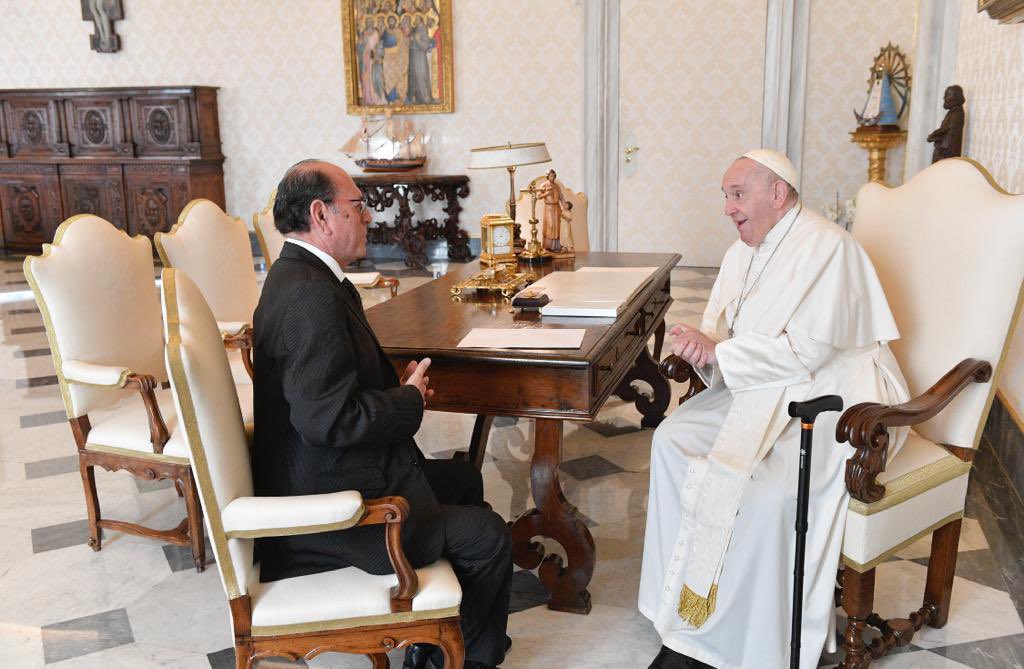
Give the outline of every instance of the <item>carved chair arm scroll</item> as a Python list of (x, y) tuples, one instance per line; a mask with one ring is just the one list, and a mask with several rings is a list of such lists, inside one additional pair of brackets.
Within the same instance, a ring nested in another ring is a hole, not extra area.
[(393, 613), (412, 611), (412, 600), (418, 590), (418, 577), (405, 555), (401, 545), (401, 523), (408, 517), (410, 510), (408, 500), (399, 496), (392, 496), (363, 501), (367, 513), (358, 525), (386, 524), (386, 546), (389, 559), (398, 578), (398, 585), (392, 588), (390, 606)]
[(672, 354), (667, 357), (660, 363), (659, 370), (663, 376), (678, 383), (688, 382), (689, 386), (686, 392), (679, 400), (680, 405), (707, 387), (693, 367), (679, 356)]
[(162, 455), (164, 447), (169, 439), (169, 433), (157, 402), (155, 391), (158, 385), (154, 376), (146, 374), (129, 373), (125, 379), (123, 387), (128, 388), (138, 388), (146, 409), (150, 427), (150, 438), (154, 453)]
[(971, 383), (985, 383), (991, 379), (993, 367), (986, 361), (970, 358), (960, 362), (924, 393), (902, 404), (888, 405), (873, 403), (861, 403), (850, 408), (841, 416), (836, 429), (836, 438), (839, 443), (849, 442), (857, 451), (847, 462), (845, 475), (847, 488), (855, 499), (868, 503), (878, 501), (885, 494), (885, 487), (877, 483), (876, 478), (885, 468), (889, 440), (887, 428), (911, 426), (927, 421), (936, 415)]
[(244, 368), (252, 381), (254, 375), (253, 372), (252, 351), (254, 342), (254, 335), (253, 328), (247, 325), (239, 331), (233, 334), (229, 333), (223, 333), (223, 341), (225, 349), (230, 350), (236, 349), (240, 350)]

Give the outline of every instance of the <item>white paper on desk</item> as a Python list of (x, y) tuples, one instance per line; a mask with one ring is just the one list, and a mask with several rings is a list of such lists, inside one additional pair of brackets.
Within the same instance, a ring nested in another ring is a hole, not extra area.
[(458, 348), (495, 348), (499, 349), (510, 348), (546, 349), (580, 349), (585, 333), (585, 329), (525, 328), (474, 328), (458, 343)]
[(541, 316), (573, 316), (615, 318), (635, 294), (644, 286), (657, 271), (657, 267), (588, 267), (572, 272), (552, 272), (533, 284), (530, 288), (543, 290), (551, 301), (540, 309)]
[(355, 285), (361, 287), (371, 287), (379, 280), (381, 275), (380, 272), (365, 272), (361, 273), (345, 272), (345, 276)]

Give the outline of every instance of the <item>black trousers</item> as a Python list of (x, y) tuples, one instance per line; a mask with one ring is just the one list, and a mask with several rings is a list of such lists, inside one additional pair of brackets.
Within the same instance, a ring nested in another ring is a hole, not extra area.
[(512, 568), (511, 534), (506, 522), (495, 512), (483, 507), (483, 486), (481, 474), (470, 463), (448, 460), (424, 460), (422, 464), (423, 472), (441, 504), (445, 536), (443, 554), (450, 562), (462, 588), (461, 625), (466, 647), (466, 659), (497, 666), (504, 660)]

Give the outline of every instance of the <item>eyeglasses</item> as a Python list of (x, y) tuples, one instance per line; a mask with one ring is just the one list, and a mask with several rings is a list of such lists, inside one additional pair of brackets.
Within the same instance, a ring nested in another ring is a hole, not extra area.
[[(352, 203), (357, 213), (361, 217), (365, 216), (369, 210), (365, 202), (362, 198), (353, 198), (351, 199), (345, 199), (341, 201)], [(321, 201), (328, 205), (332, 205), (334, 201), (334, 198), (329, 198)]]

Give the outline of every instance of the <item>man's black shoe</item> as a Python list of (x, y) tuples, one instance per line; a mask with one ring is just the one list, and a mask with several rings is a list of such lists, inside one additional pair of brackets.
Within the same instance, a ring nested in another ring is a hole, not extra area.
[(403, 664), (403, 669), (430, 669), (434, 666), (441, 666), (443, 663), (443, 655), (438, 647), (432, 644), (424, 643), (412, 644), (407, 650)]
[(647, 669), (689, 669), (691, 665), (688, 663), (689, 658), (663, 645), (658, 654)]

